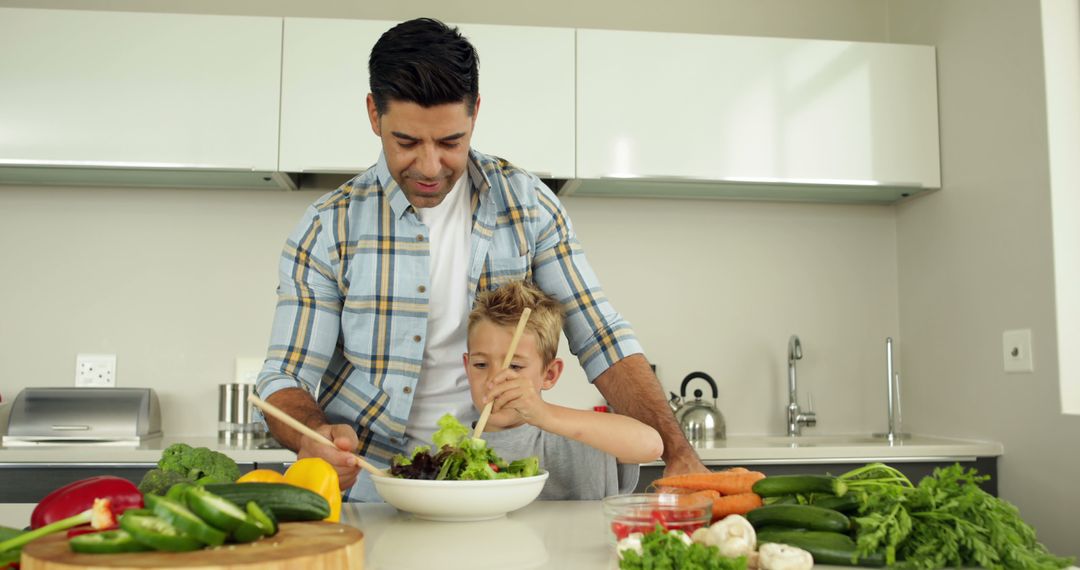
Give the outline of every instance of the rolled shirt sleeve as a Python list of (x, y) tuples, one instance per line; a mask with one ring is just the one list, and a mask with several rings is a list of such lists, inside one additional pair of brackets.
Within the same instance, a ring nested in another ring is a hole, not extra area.
[(284, 388), (303, 388), (318, 400), (319, 385), (330, 364), (341, 329), (342, 296), (329, 255), (332, 249), (323, 229), (319, 211), (310, 206), (283, 248), (279, 264), (278, 298), (271, 333), (271, 337), (266, 360), (257, 380), (257, 391), (263, 400)]
[(533, 260), (533, 279), (539, 287), (562, 303), (565, 317), (564, 329), (571, 352), (576, 355), (591, 383), (612, 365), (623, 358), (643, 351), (630, 325), (611, 305), (588, 261), (562, 205), (548, 188), (537, 180), (537, 213), (533, 221), (536, 251)]

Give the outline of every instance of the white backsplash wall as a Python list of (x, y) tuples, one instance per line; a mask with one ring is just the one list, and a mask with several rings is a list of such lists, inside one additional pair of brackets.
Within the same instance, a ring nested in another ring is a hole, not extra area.
[[(611, 300), (635, 327), (667, 390), (676, 390), (684, 375), (699, 369), (716, 379), (729, 434), (783, 433), (787, 339), (792, 332), (801, 335), (805, 357), (799, 364), (800, 390), (813, 392), (821, 433), (879, 431), (884, 424), (883, 338), (897, 334), (895, 210), (887, 207), (734, 202), (570, 198), (566, 202), (576, 230)], [(217, 384), (233, 380), (235, 357), (263, 356), (274, 308), (277, 260), (283, 241), (317, 192), (3, 187), (0, 191), (0, 262), (0, 358), (5, 364), (0, 390), (6, 402), (25, 386), (73, 386), (76, 353), (116, 353), (118, 387), (152, 386), (162, 399), (165, 432), (176, 435), (213, 435), (216, 431)], [(561, 354), (571, 365), (549, 399), (584, 409), (602, 402), (564, 346)]]
[[(799, 334), (805, 357), (797, 363), (801, 405), (806, 406), (806, 391), (812, 392), (819, 423), (809, 430), (824, 433), (863, 433), (882, 430), (885, 424), (884, 337), (897, 335), (895, 231), (893, 208), (877, 206), (850, 206), (745, 202), (569, 198), (565, 202), (589, 259), (616, 308), (632, 323), (667, 392), (676, 391), (689, 372), (704, 371), (716, 380), (728, 434), (784, 434), (787, 397), (787, 345), (790, 334)], [(603, 403), (595, 389), (587, 389), (581, 368), (571, 367), (548, 399), (566, 404)], [(699, 386), (710, 400), (705, 382), (693, 381), (687, 395)], [(564, 345), (562, 355), (572, 360)]]

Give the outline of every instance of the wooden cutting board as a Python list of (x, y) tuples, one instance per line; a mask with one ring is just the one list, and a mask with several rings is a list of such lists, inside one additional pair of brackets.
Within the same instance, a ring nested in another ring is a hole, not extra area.
[(41, 538), (25, 546), (22, 553), (21, 566), (23, 570), (87, 570), (146, 569), (253, 570), (282, 570), (291, 569), (318, 570), (363, 569), (363, 533), (357, 528), (341, 524), (324, 522), (283, 523), (277, 535), (251, 543), (230, 545), (183, 553), (161, 552), (149, 552), (114, 554), (83, 554), (72, 552), (67, 543), (66, 532)]

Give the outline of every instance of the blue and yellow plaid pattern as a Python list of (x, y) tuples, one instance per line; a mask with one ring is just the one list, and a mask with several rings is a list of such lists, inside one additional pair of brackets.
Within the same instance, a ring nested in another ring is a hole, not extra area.
[[(427, 325), (429, 292), (439, 284), (429, 282), (428, 233), (380, 157), (377, 164), (312, 204), (284, 246), (280, 262), (277, 305), (266, 362), (258, 380), (258, 392), (263, 399), (283, 388), (300, 387), (312, 394), (331, 422), (355, 425), (363, 454), (378, 463), (387, 463), (394, 454), (404, 452), (404, 432), (420, 370)], [(531, 280), (563, 304), (566, 316), (565, 334), (572, 352), (577, 355), (590, 381), (624, 356), (642, 351), (629, 325), (609, 304), (579, 245), (565, 211), (553, 193), (534, 176), (498, 158), (472, 151), (468, 167), (473, 215), (469, 283), (472, 295), (512, 280)]]

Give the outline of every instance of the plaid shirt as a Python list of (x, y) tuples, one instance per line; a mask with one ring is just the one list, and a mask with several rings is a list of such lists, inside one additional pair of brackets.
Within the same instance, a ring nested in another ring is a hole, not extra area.
[[(262, 399), (283, 388), (300, 387), (312, 394), (331, 422), (355, 425), (362, 453), (378, 463), (387, 463), (394, 454), (404, 452), (404, 433), (421, 367), (428, 314), (429, 256), (428, 231), (389, 172), (383, 155), (377, 164), (312, 204), (282, 250), (277, 306), (267, 358), (256, 384)], [(607, 301), (558, 200), (536, 177), (504, 161), (472, 150), (468, 165), (472, 211), (471, 253), (468, 271), (470, 296), (513, 280), (531, 280), (562, 303), (566, 316), (564, 331), (590, 382), (617, 360), (642, 351), (630, 327)]]

